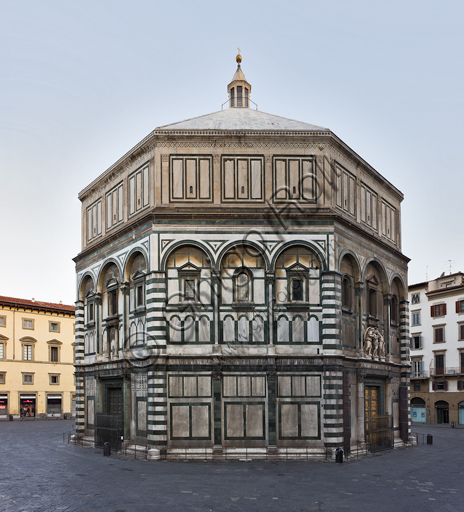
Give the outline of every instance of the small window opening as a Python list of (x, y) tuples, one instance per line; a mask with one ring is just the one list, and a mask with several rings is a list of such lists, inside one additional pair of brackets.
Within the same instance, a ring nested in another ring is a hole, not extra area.
[(143, 285), (138, 285), (136, 291), (136, 307), (140, 307), (144, 305), (143, 296)]
[(249, 276), (244, 272), (242, 272), (237, 275), (236, 283), (237, 297), (237, 302), (249, 301)]
[(244, 194), (245, 190), (244, 191), (244, 186), (242, 186), (241, 189), (241, 193)]
[(195, 298), (195, 280), (193, 279), (185, 279), (184, 284), (184, 296), (185, 300), (194, 300)]
[(235, 88), (232, 88), (231, 91), (231, 107), (234, 107), (235, 105)]
[(241, 86), (237, 86), (237, 107), (242, 107), (243, 99), (242, 91), (243, 87)]
[(303, 280), (300, 278), (293, 278), (291, 283), (292, 283), (291, 289), (292, 295), (292, 300), (295, 301), (303, 301), (303, 290), (304, 292), (303, 284)]
[(189, 189), (191, 195), (193, 192), (193, 186), (190, 186)]
[(108, 312), (109, 316), (117, 315), (118, 311), (117, 290), (113, 290), (108, 293)]

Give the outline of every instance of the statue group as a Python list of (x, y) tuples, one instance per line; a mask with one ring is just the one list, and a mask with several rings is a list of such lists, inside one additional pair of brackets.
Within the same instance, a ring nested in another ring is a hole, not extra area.
[(385, 359), (385, 342), (383, 334), (385, 332), (373, 327), (367, 327), (364, 333), (364, 355), (372, 359), (383, 360)]

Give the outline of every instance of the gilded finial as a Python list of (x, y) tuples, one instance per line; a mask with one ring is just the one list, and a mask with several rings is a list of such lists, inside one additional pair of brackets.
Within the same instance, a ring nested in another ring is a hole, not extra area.
[(239, 67), (242, 61), (242, 58), (240, 54), (240, 48), (238, 48), (238, 55), (236, 57), (236, 61), (238, 65)]

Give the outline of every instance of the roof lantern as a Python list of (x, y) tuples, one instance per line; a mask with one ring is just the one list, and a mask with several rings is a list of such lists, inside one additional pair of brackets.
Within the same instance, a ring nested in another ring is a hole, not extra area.
[(251, 86), (248, 82), (241, 68), (242, 56), (241, 58), (240, 49), (238, 49), (238, 55), (236, 56), (237, 68), (232, 80), (228, 85), (229, 103), (229, 108), (249, 108), (250, 101), (249, 97), (251, 93)]

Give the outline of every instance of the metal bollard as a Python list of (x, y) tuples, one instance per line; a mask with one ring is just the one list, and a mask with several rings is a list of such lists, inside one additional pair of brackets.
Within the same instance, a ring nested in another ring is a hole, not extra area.
[(344, 453), (342, 448), (337, 448), (336, 453), (336, 463), (343, 463), (343, 457)]
[(111, 456), (111, 446), (109, 442), (105, 442), (103, 446), (103, 454), (106, 458), (107, 457)]
[(433, 443), (433, 436), (429, 434), (427, 434), (426, 439), (427, 439), (427, 443), (428, 445), (432, 445)]
[(457, 422), (453, 421), (451, 423), (451, 428), (456, 428), (456, 423)]
[(9, 416), (9, 421), (13, 421), (13, 416), (11, 413)]

